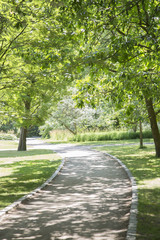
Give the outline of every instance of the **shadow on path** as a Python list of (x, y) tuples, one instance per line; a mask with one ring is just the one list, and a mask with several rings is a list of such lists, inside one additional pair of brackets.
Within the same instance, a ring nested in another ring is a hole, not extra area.
[[(0, 226), (0, 240), (21, 240), (25, 239), (48, 240), (60, 240), (64, 239), (70, 240), (74, 239), (79, 240), (125, 240), (128, 224), (131, 199), (131, 186), (126, 174), (122, 168), (117, 162), (102, 153), (96, 152), (85, 147), (64, 144), (62, 145), (43, 145), (43, 148), (53, 149), (60, 153), (63, 157), (67, 157), (65, 165), (60, 174), (42, 191), (37, 194), (31, 199), (26, 201), (6, 216)], [(38, 147), (42, 148), (42, 145)]]

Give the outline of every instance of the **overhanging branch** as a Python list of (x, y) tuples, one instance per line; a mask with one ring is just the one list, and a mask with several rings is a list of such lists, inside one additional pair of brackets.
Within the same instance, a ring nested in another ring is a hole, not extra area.
[(11, 41), (10, 42), (8, 46), (5, 51), (4, 51), (0, 57), (0, 60), (5, 56), (8, 51), (15, 40), (21, 35), (22, 35), (22, 34), (25, 30), (27, 26), (27, 24), (20, 33)]

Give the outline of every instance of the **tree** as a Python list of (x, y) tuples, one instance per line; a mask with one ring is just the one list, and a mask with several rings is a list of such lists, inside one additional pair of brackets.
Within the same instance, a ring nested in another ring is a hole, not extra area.
[[(83, 45), (85, 46), (84, 54), (81, 61), (90, 67), (90, 71), (91, 81), (88, 88), (91, 86), (95, 93), (100, 86), (102, 92), (108, 94), (114, 94), (119, 102), (123, 102), (125, 100), (124, 96), (132, 96), (136, 95), (140, 102), (142, 98), (145, 102), (155, 144), (156, 156), (160, 158), (160, 136), (156, 116), (156, 111), (159, 101), (159, 94), (160, 86), (159, 77), (160, 73), (159, 58), (159, 42), (160, 38), (159, 17), (159, 1), (142, 0), (132, 1), (123, 0), (117, 1), (88, 1), (71, 1), (74, 15), (76, 19), (79, 19), (79, 25), (84, 28), (85, 34), (88, 38), (88, 43)], [(98, 83), (98, 79), (103, 75), (100, 80), (101, 83)]]
[[(46, 126), (46, 128), (50, 130), (53, 129), (58, 129), (62, 127), (68, 130), (73, 134), (75, 135), (83, 131), (89, 130), (93, 130), (97, 129), (106, 128), (108, 127), (108, 122), (104, 121), (104, 117), (106, 120), (106, 114), (103, 108), (101, 107), (97, 107), (99, 108), (95, 109), (86, 105), (82, 108), (77, 108), (76, 103), (72, 98), (72, 96), (65, 96), (65, 98), (58, 102), (57, 106), (53, 108), (50, 117), (47, 121)], [(43, 128), (45, 132), (45, 127), (43, 127)]]
[(26, 15), (29, 8), (28, 9), (26, 5), (23, 0), (19, 3), (14, 2), (16, 1), (4, 1), (2, 0), (0, 3), (0, 8), (1, 12), (0, 17), (1, 18), (0, 25), (0, 39), (1, 37), (0, 46), (0, 54), (1, 70), (2, 72), (2, 68), (4, 65), (7, 55), (11, 48), (14, 42), (24, 31), (27, 26)]
[(137, 129), (139, 126), (140, 136), (139, 134), (140, 142), (140, 148), (143, 148), (143, 128), (142, 123), (147, 122), (148, 118), (147, 119), (147, 114), (144, 101), (141, 101), (140, 103), (139, 99), (134, 96), (131, 99), (129, 96), (127, 100), (126, 98), (124, 102), (123, 100), (123, 108), (121, 105), (121, 114), (123, 118), (123, 122), (128, 125), (131, 126), (135, 126), (133, 127)]
[[(51, 5), (38, 0), (31, 1), (33, 2), (27, 1), (24, 6), (23, 1), (17, 5), (14, 1), (14, 4), (21, 17), (22, 11), (27, 20), (27, 25), (23, 31), (23, 34), (17, 35), (14, 39), (14, 41), (8, 40), (6, 53), (5, 62), (5, 67), (6, 71), (1, 71), (1, 77), (3, 81), (1, 83), (1, 113), (7, 117), (12, 118), (16, 121), (18, 126), (21, 128), (21, 132), (18, 150), (26, 150), (26, 142), (27, 128), (32, 125), (39, 125), (43, 123), (47, 116), (50, 105), (53, 101), (57, 101), (60, 97), (61, 93), (72, 80), (70, 74), (68, 73), (67, 66), (70, 61), (70, 57), (73, 53), (70, 41), (70, 33), (67, 34), (59, 19), (60, 15), (59, 11), (59, 7), (57, 4), (50, 9)], [(6, 12), (9, 20), (10, 12), (10, 8), (7, 8)], [(10, 38), (12, 38), (13, 30), (11, 35), (7, 32)], [(27, 15), (27, 11), (31, 12), (31, 15)], [(11, 31), (13, 27), (11, 23)]]

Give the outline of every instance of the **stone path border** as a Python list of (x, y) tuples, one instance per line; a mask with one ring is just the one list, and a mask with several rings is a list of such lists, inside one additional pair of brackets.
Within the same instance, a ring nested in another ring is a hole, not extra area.
[(132, 192), (132, 199), (131, 204), (130, 215), (128, 229), (127, 233), (126, 240), (136, 240), (136, 236), (137, 222), (138, 204), (138, 191), (135, 179), (132, 175), (130, 171), (126, 166), (126, 165), (122, 163), (119, 159), (114, 156), (104, 152), (105, 155), (109, 156), (114, 159), (123, 167), (127, 174), (131, 182)]
[(63, 158), (61, 163), (57, 170), (56, 170), (50, 178), (39, 187), (34, 190), (26, 195), (22, 197), (10, 205), (1, 210), (0, 211), (0, 221), (2, 220), (5, 214), (6, 214), (14, 208), (18, 206), (20, 204), (25, 200), (30, 198), (41, 190), (45, 187), (56, 177), (63, 167), (65, 162), (65, 158)]

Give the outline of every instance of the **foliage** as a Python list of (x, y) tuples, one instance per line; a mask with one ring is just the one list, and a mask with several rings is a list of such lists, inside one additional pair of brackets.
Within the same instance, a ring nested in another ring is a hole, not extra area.
[(51, 112), (50, 117), (43, 126), (40, 127), (40, 130), (43, 137), (49, 137), (51, 129), (66, 129), (75, 135), (81, 132), (88, 131), (97, 131), (107, 129), (111, 129), (115, 128), (120, 127), (119, 117), (119, 113), (114, 111), (112, 106), (109, 104), (101, 104), (95, 108), (91, 106), (86, 105), (81, 108), (77, 107), (77, 103), (73, 100), (74, 96), (75, 95), (72, 91), (70, 96), (65, 96), (62, 100), (58, 102), (57, 106), (53, 107)]
[[(159, 74), (160, 70), (159, 63), (159, 42), (160, 38), (159, 15), (159, 2), (146, 0), (130, 1), (119, 0), (121, 1), (103, 1), (99, 0), (95, 1), (88, 0), (82, 1), (67, 0), (62, 2), (58, 1), (46, 1), (34, 0), (30, 1), (1, 1), (0, 6), (1, 12), (0, 35), (1, 39), (0, 58), (0, 90), (1, 88), (0, 96), (1, 114), (2, 118), (12, 118), (17, 124), (17, 126), (26, 129), (32, 125), (37, 126), (42, 125), (49, 116), (50, 106), (64, 95), (66, 87), (76, 78), (79, 91), (76, 97), (78, 105), (81, 107), (86, 103), (94, 106), (100, 102), (100, 98), (105, 103), (106, 99), (114, 102), (115, 106), (122, 109), (126, 106), (128, 113), (135, 116), (135, 112), (131, 111), (134, 105), (135, 100), (145, 104), (151, 124), (153, 137), (155, 141), (156, 155), (160, 157), (160, 137), (157, 125), (157, 115), (160, 111), (159, 98)], [(75, 125), (72, 121), (72, 127), (68, 128), (75, 133), (77, 132)]]
[[(83, 16), (85, 21), (87, 16), (90, 21), (89, 22), (90, 32), (92, 29), (92, 36), (89, 35), (90, 39), (89, 43), (91, 44), (94, 39), (96, 44), (92, 47), (90, 52), (87, 52), (88, 48), (86, 49), (85, 54), (88, 54), (86, 63), (90, 66), (90, 76), (93, 81), (85, 82), (83, 80), (84, 88), (89, 91), (91, 96), (92, 91), (99, 91), (99, 88), (104, 95), (112, 92), (112, 99), (119, 105), (123, 104), (124, 97), (130, 95), (138, 96), (139, 99), (148, 94), (151, 98), (150, 91), (151, 91), (154, 98), (158, 95), (159, 77), (158, 79), (159, 71), (159, 56), (158, 52), (159, 30), (158, 1), (151, 2), (137, 1), (133, 3), (125, 1), (120, 1), (116, 2), (110, 1), (103, 3), (99, 1), (88, 6), (90, 1), (85, 1), (84, 6), (86, 3), (86, 11)], [(89, 11), (98, 13), (93, 15), (89, 14)], [(99, 38), (97, 42), (96, 33)], [(82, 7), (83, 7), (83, 3), (81, 2)], [(101, 79), (99, 76), (101, 73)]]
[[(77, 96), (77, 100), (80, 105), (83, 105), (83, 102), (89, 102), (94, 106), (100, 97), (104, 100), (112, 99), (117, 107), (122, 108), (124, 104), (129, 105), (131, 99), (136, 97), (139, 102), (144, 102), (152, 129), (153, 137), (155, 141), (156, 155), (160, 157), (160, 136), (158, 128), (156, 115), (159, 111), (159, 92), (160, 88), (159, 75), (160, 71), (159, 60), (159, 42), (160, 38), (159, 15), (159, 1), (146, 1), (142, 0), (138, 1), (98, 1), (94, 2), (89, 0), (85, 1), (71, 1), (75, 18), (79, 20), (79, 24), (83, 28), (88, 40), (83, 49), (81, 56), (81, 62), (87, 66), (88, 70), (83, 78), (77, 80), (77, 85), (80, 91)], [(77, 67), (83, 69), (82, 65)]]
[(76, 107), (76, 103), (71, 99), (73, 98), (66, 97), (66, 98), (62, 100), (57, 104), (57, 108), (56, 110), (52, 112), (52, 117), (51, 115), (50, 121), (53, 127), (54, 125), (57, 127), (63, 126), (64, 127), (72, 133), (75, 134), (77, 134), (77, 132), (81, 131), (90, 127), (92, 127), (94, 128), (99, 119), (98, 120), (98, 116), (96, 120), (96, 116), (98, 115), (98, 111), (97, 111), (94, 109), (90, 108), (87, 106), (81, 109)]
[(52, 153), (54, 152), (50, 150), (29, 150), (28, 152), (6, 151), (1, 151), (0, 154), (0, 182), (1, 186), (0, 195), (0, 208), (3, 208), (12, 203), (16, 200), (38, 187), (48, 179), (54, 172), (58, 168), (60, 161), (56, 155)]
[[(0, 95), (1, 113), (2, 118), (9, 118), (16, 122), (16, 126), (26, 129), (32, 126), (38, 126), (43, 124), (48, 116), (51, 104), (59, 100), (63, 91), (72, 80), (71, 75), (68, 71), (68, 65), (71, 60), (71, 56), (75, 53), (76, 43), (73, 50), (71, 33), (60, 20), (61, 16), (60, 7), (58, 3), (53, 4), (51, 1), (46, 1), (34, 0), (32, 1), (20, 1), (22, 2), (13, 1), (0, 4), (0, 8), (4, 9), (4, 15), (8, 24), (5, 29), (3, 26), (1, 35), (2, 41), (1, 48), (4, 61), (2, 61), (3, 69), (1, 73)], [(69, 21), (65, 18), (66, 23)], [(15, 22), (16, 17), (18, 22)]]
[(12, 134), (0, 133), (0, 140), (16, 140), (17, 139), (15, 135)]
[[(41, 46), (37, 44), (37, 49), (34, 45), (38, 42), (39, 39), (34, 39), (34, 36), (31, 34), (29, 39), (27, 32), (20, 41), (27, 42), (27, 46), (25, 45), (12, 50), (12, 64), (18, 67), (12, 72), (10, 71), (10, 77), (7, 77), (9, 81), (10, 81), (15, 84), (13, 88), (1, 91), (1, 97), (3, 97), (2, 108), (4, 114), (5, 111), (5, 116), (13, 117), (11, 118), (18, 123), (16, 125), (28, 127), (31, 125), (39, 125), (43, 123), (47, 115), (51, 102), (59, 99), (62, 87), (65, 88), (68, 79), (64, 76), (59, 77), (58, 73), (61, 74), (61, 68), (59, 63), (52, 61), (46, 60), (48, 52), (43, 52), (45, 47), (49, 52), (49, 45)], [(57, 45), (56, 49), (50, 46), (51, 50), (50, 55), (59, 50)], [(46, 64), (50, 64), (48, 68), (46, 66), (44, 71), (43, 67), (44, 61)], [(59, 34), (56, 38), (60, 38)], [(28, 42), (31, 44), (28, 47)], [(35, 35), (40, 33), (36, 32)], [(64, 84), (61, 83), (65, 80)], [(58, 72), (56, 75), (56, 70)], [(28, 54), (25, 52), (28, 51)], [(17, 43), (18, 45), (21, 43)]]
[(0, 126), (0, 131), (7, 133), (13, 131), (16, 135), (17, 131), (17, 128), (13, 125), (15, 125), (12, 121), (8, 121), (10, 122), (2, 123)]
[(47, 120), (45, 124), (45, 125), (39, 127), (40, 133), (40, 135), (43, 137), (41, 138), (46, 138), (46, 139), (50, 138), (50, 132), (53, 128)]
[(135, 178), (138, 185), (138, 223), (137, 234), (136, 239), (138, 240), (142, 239), (153, 240), (153, 239), (158, 240), (160, 232), (159, 231), (160, 209), (160, 198), (159, 200), (160, 188), (159, 180), (160, 172), (160, 164), (158, 159), (153, 155), (154, 149), (154, 145), (147, 145), (148, 148), (140, 149), (136, 146), (130, 145), (118, 145), (118, 141), (116, 146), (111, 146), (99, 147), (95, 149), (107, 152), (119, 158), (130, 170)]
[(38, 127), (36, 126), (29, 128), (27, 132), (27, 137), (36, 137), (34, 136), (39, 137), (40, 136), (40, 132)]

